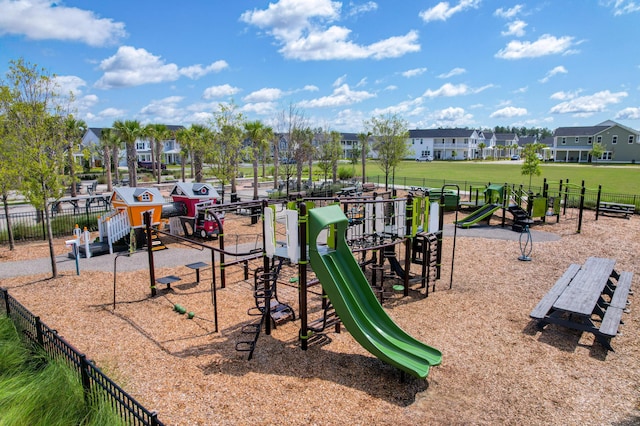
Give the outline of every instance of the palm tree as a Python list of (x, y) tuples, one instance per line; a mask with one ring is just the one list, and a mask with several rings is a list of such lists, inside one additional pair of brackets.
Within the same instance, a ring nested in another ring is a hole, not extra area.
[(152, 165), (153, 174), (157, 179), (157, 184), (161, 183), (162, 165), (162, 145), (163, 141), (168, 139), (171, 137), (171, 133), (165, 124), (150, 124), (144, 127), (144, 134), (151, 139)]
[(212, 134), (209, 128), (205, 126), (196, 124), (192, 124), (189, 133), (188, 139), (191, 145), (193, 154), (192, 161), (194, 170), (195, 180), (197, 182), (202, 182), (203, 178), (203, 166), (205, 153), (208, 143), (212, 138)]
[(193, 163), (192, 159), (193, 157), (192, 153), (193, 151), (191, 141), (191, 133), (189, 129), (185, 128), (181, 128), (176, 134), (176, 140), (180, 147), (181, 169), (181, 178), (182, 182), (185, 182), (185, 168), (187, 156), (192, 160), (190, 162), (191, 166), (191, 178), (193, 178)]
[(82, 120), (78, 120), (73, 117), (73, 115), (70, 115), (65, 118), (65, 137), (68, 143), (67, 152), (67, 157), (71, 183), (71, 197), (77, 197), (77, 188), (76, 186), (74, 153), (81, 143), (82, 138), (86, 132), (87, 128), (87, 124)]
[(478, 145), (478, 147), (480, 150), (481, 155), (481, 159), (484, 160), (484, 149), (486, 148), (486, 144), (484, 142), (480, 142)]
[(244, 123), (245, 137), (249, 139), (251, 145), (249, 150), (250, 158), (252, 162), (253, 170), (253, 199), (258, 200), (258, 163), (260, 152), (264, 151), (264, 147), (267, 143), (266, 127), (260, 120), (246, 122)]
[(360, 146), (362, 158), (362, 184), (366, 183), (366, 159), (368, 146), (368, 141), (372, 133), (368, 132), (369, 133), (359, 133), (358, 138), (360, 142)]
[(143, 129), (141, 126), (139, 121), (135, 120), (131, 120), (121, 121), (119, 120), (113, 123), (113, 127), (124, 142), (126, 147), (127, 163), (129, 178), (129, 184), (132, 188), (137, 186), (137, 158), (135, 142), (139, 138), (143, 136)]
[(103, 150), (104, 165), (107, 173), (107, 191), (112, 191), (113, 187), (112, 167), (114, 167), (116, 172), (116, 179), (118, 179), (118, 154), (121, 141), (118, 136), (118, 134), (112, 129), (106, 128), (101, 130), (100, 140), (100, 144)]

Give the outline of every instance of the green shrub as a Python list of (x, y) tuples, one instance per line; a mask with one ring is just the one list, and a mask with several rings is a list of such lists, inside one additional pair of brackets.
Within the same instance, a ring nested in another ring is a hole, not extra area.
[(354, 169), (349, 167), (340, 167), (338, 170), (338, 178), (341, 180), (348, 180), (353, 178), (354, 176)]

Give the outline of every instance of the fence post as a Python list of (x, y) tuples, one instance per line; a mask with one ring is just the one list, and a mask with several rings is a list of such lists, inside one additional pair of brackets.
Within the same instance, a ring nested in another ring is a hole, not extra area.
[(85, 354), (80, 354), (80, 366), (81, 380), (84, 392), (85, 401), (89, 402), (88, 400), (90, 393), (91, 385), (90, 376), (88, 370), (90, 366), (90, 362), (87, 358)]
[(1, 292), (2, 290), (4, 300), (5, 302), (5, 313), (8, 318), (10, 313), (9, 297), (8, 290), (4, 288), (0, 288)]
[(35, 318), (36, 338), (37, 342), (40, 347), (44, 347), (44, 341), (42, 328), (42, 324), (39, 316), (36, 316)]

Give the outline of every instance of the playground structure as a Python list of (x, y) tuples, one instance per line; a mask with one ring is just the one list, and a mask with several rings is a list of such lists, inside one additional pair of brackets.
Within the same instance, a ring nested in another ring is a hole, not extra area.
[[(221, 222), (216, 247), (189, 239), (189, 235), (172, 237), (196, 248), (211, 250), (210, 263), (203, 262), (184, 266), (196, 269), (198, 283), (200, 268), (211, 271), (211, 295), (216, 331), (218, 327), (216, 269), (219, 264), (221, 288), (225, 288), (225, 277), (228, 267), (242, 263), (248, 281), (248, 262), (262, 260), (262, 265), (253, 269), (253, 293), (255, 304), (246, 313), (259, 318), (256, 322), (243, 326), (236, 341), (236, 350), (248, 352), (251, 360), (261, 330), (268, 334), (283, 321), (301, 320), (299, 338), (302, 349), (307, 349), (309, 342), (321, 336), (326, 328), (333, 324), (338, 332), (343, 323), (360, 344), (380, 359), (416, 377), (425, 378), (431, 366), (440, 364), (440, 352), (414, 339), (399, 328), (384, 312), (382, 304), (391, 294), (398, 293), (408, 297), (411, 287), (419, 293), (424, 288), (426, 297), (431, 286), (439, 276), (439, 252), (442, 241), (440, 203), (431, 203), (428, 196), (413, 196), (391, 199), (391, 193), (379, 193), (371, 196), (297, 200), (283, 204), (269, 204), (265, 201), (223, 204), (214, 204), (209, 208), (215, 216), (226, 213), (241, 216), (247, 212), (257, 213), (263, 220), (263, 247), (242, 251), (237, 243), (232, 250), (225, 249), (224, 226)], [(297, 264), (297, 280), (288, 282), (297, 286), (299, 307), (297, 316), (291, 303), (280, 301), (278, 289), (283, 283), (280, 276), (282, 269)], [(151, 296), (158, 295), (156, 285), (164, 284), (169, 291), (172, 284), (182, 279), (174, 275), (157, 278), (155, 274), (154, 250), (146, 250), (149, 258)], [(171, 235), (154, 224), (153, 212), (149, 210), (143, 214), (149, 248), (151, 235)], [(321, 303), (321, 318), (311, 322), (308, 294), (319, 296), (315, 303)], [(323, 250), (335, 251), (343, 263), (331, 273)], [(324, 242), (322, 255), (307, 257), (307, 240), (313, 242), (308, 248), (310, 254), (320, 241)], [(314, 212), (319, 212), (322, 225), (306, 227)], [(386, 277), (401, 281), (389, 292), (384, 283)], [(420, 265), (420, 274), (411, 274), (411, 264)], [(381, 327), (392, 335), (373, 333)], [(355, 312), (368, 305), (366, 314)], [(114, 307), (116, 285), (114, 260)], [(346, 295), (354, 292), (361, 296), (355, 298)], [(312, 290), (315, 285), (320, 285), (321, 291)], [(316, 277), (306, 276), (312, 270)], [(284, 234), (285, 242), (277, 241)], [(405, 247), (397, 253), (397, 247)], [(381, 344), (387, 349), (379, 350)]]
[(596, 194), (597, 200), (595, 207), (600, 206), (601, 188), (595, 189), (588, 189), (583, 180), (580, 186), (567, 181), (549, 182), (545, 179), (543, 183), (542, 192), (535, 194), (524, 189), (522, 185), (518, 186), (505, 184), (489, 184), (481, 188), (470, 188), (468, 200), (460, 203), (460, 207), (477, 208), (473, 212), (455, 224), (461, 228), (467, 228), (485, 221), (488, 225), (495, 213), (502, 209), (501, 214), (501, 226), (506, 227), (506, 213), (509, 212), (512, 216), (512, 231), (523, 232), (537, 223), (544, 223), (554, 217), (557, 224), (561, 217), (568, 219), (577, 218), (577, 233), (581, 232), (585, 202), (587, 191)]
[[(236, 349), (248, 352), (251, 358), (263, 325), (267, 335), (280, 321), (296, 319), (291, 306), (278, 300), (279, 273), (284, 263), (298, 265), (297, 285), (299, 294), (300, 344), (303, 351), (330, 326), (334, 326), (338, 332), (342, 323), (363, 347), (380, 359), (416, 377), (425, 378), (431, 366), (440, 364), (441, 353), (406, 334), (387, 315), (381, 305), (385, 298), (384, 278), (389, 276), (383, 265), (386, 259), (391, 270), (403, 283), (393, 286), (394, 290), (408, 296), (410, 286), (418, 282), (428, 296), (429, 279), (439, 278), (438, 251), (442, 241), (440, 231), (429, 233), (423, 228), (428, 224), (429, 197), (414, 197), (387, 199), (377, 194), (372, 197), (358, 197), (301, 199), (296, 202), (289, 202), (281, 216), (284, 220), (285, 241), (279, 243), (276, 238), (276, 209), (272, 206), (265, 206), (263, 213), (265, 263), (255, 274), (256, 315), (260, 315), (260, 320), (242, 328), (241, 337), (236, 344)], [(321, 296), (321, 317), (309, 322), (309, 294)], [(439, 203), (433, 203), (431, 210), (437, 219), (429, 221), (431, 227), (439, 227)], [(405, 249), (404, 267), (396, 257), (396, 246), (404, 244)], [(410, 271), (411, 262), (421, 266), (421, 276), (411, 279)], [(371, 284), (365, 272), (370, 264)], [(319, 293), (311, 289), (318, 284), (322, 287)], [(316, 278), (308, 277), (309, 265)]]

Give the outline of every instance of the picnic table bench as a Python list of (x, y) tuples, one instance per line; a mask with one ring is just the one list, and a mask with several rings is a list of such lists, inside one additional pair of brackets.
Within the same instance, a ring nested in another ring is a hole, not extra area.
[(616, 260), (603, 258), (591, 257), (582, 265), (572, 263), (564, 273), (530, 313), (530, 317), (537, 320), (538, 329), (542, 330), (549, 323), (556, 324), (569, 328), (592, 333), (601, 344), (608, 350), (614, 351), (609, 341), (617, 335), (623, 312), (627, 310), (628, 296), (632, 293), (630, 288), (633, 274), (629, 272), (616, 272), (614, 268)]
[(622, 214), (627, 219), (635, 213), (635, 205), (631, 204), (627, 204), (611, 202), (605, 202), (601, 201), (598, 206), (598, 213), (607, 214)]

